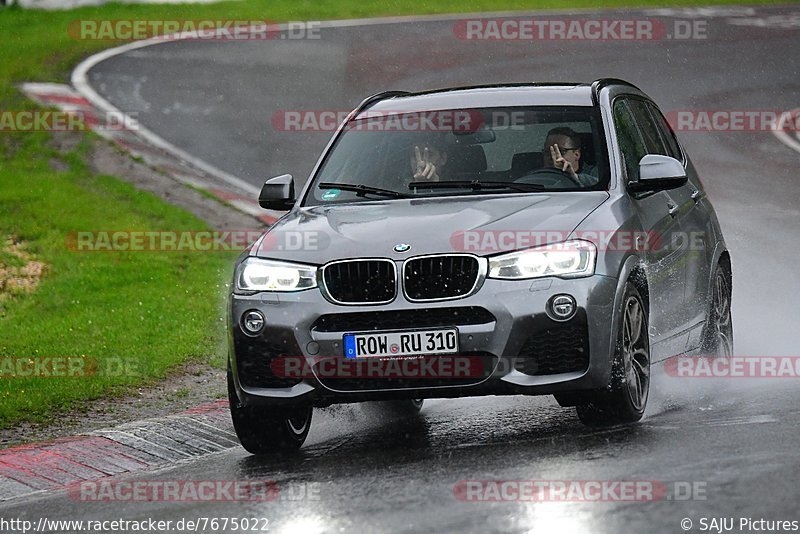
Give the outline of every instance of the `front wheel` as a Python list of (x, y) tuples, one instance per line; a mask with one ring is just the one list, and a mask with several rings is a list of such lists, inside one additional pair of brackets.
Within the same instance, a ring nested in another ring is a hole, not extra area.
[(723, 259), (719, 264), (715, 274), (709, 311), (707, 315), (706, 326), (703, 333), (703, 341), (702, 350), (704, 354), (715, 357), (731, 357), (733, 353), (733, 330), (731, 310), (731, 281), (732, 277), (729, 263)]
[(312, 406), (285, 409), (281, 408), (247, 406), (242, 405), (236, 393), (232, 373), (229, 366), (227, 376), (229, 405), (234, 428), (242, 446), (249, 452), (256, 455), (260, 455), (283, 450), (297, 450), (302, 446), (309, 432), (313, 410)]
[(587, 395), (584, 401), (576, 406), (578, 416), (583, 423), (592, 426), (606, 425), (635, 422), (640, 420), (644, 413), (649, 395), (650, 373), (650, 347), (648, 331), (648, 314), (642, 298), (637, 289), (631, 282), (627, 282), (623, 298), (616, 348), (609, 385), (603, 390)]

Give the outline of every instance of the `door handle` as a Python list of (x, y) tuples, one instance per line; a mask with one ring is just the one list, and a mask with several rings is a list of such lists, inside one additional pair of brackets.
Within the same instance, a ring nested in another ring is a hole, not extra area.
[(695, 189), (691, 191), (691, 200), (692, 198), (695, 202), (699, 202), (704, 196), (704, 193), (699, 190)]
[(671, 202), (667, 204), (668, 210), (669, 215), (673, 217), (675, 216), (679, 209), (679, 206)]

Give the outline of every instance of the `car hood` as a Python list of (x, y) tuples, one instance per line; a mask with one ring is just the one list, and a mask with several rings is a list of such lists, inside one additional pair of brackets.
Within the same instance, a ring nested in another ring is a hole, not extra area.
[[(250, 253), (261, 257), (318, 264), (338, 259), (357, 257), (386, 257), (399, 259), (417, 255), (452, 252), (467, 252), (484, 255), (564, 240), (588, 214), (610, 197), (606, 191), (591, 192), (569, 192), (487, 196), (376, 201), (316, 206), (293, 210), (277, 222)], [(411, 248), (402, 254), (393, 250), (397, 244), (407, 244)]]

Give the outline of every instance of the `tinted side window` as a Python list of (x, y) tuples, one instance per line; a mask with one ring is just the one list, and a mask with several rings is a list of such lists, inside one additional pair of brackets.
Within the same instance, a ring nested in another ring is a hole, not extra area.
[(645, 102), (640, 100), (629, 100), (628, 102), (641, 132), (644, 138), (648, 154), (670, 155), (662, 140), (661, 136), (652, 116), (649, 111)]
[(639, 162), (642, 157), (648, 153), (643, 139), (636, 125), (636, 121), (627, 101), (623, 100), (617, 100), (614, 104), (613, 109), (614, 119), (620, 151), (624, 159), (628, 180), (635, 181), (639, 179)]
[(650, 103), (646, 103), (647, 107), (651, 113), (667, 148), (668, 155), (680, 161), (683, 161), (683, 157), (674, 133), (664, 117), (658, 109), (658, 108)]

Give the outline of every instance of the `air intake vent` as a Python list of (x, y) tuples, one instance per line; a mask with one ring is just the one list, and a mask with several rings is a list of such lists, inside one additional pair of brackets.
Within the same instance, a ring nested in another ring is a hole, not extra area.
[(555, 324), (543, 330), (532, 334), (521, 349), (515, 362), (515, 368), (525, 374), (536, 376), (585, 371), (589, 364), (588, 336), (584, 317), (582, 313), (572, 324)]

